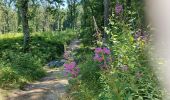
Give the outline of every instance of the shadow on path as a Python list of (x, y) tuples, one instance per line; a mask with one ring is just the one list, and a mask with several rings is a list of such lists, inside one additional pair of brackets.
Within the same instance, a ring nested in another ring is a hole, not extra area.
[(66, 100), (65, 95), (65, 87), (68, 83), (68, 80), (65, 78), (61, 76), (63, 76), (63, 72), (59, 69), (46, 69), (48, 73), (47, 76), (36, 82), (31, 84), (26, 85), (24, 88), (24, 90), (19, 90), (15, 91), (12, 93), (10, 95), (7, 99), (8, 100)]
[[(17, 90), (11, 91), (11, 92), (8, 96), (6, 100), (72, 100), (67, 95), (65, 91), (66, 85), (68, 85), (68, 79), (66, 77), (62, 77), (64, 76), (64, 73), (62, 69), (61, 68), (53, 69), (46, 68), (47, 73), (48, 73), (46, 77), (43, 78), (36, 82), (29, 84), (26, 85), (23, 89), (24, 90)], [(79, 48), (80, 42), (79, 40), (75, 39), (70, 44), (66, 49), (66, 51), (71, 52), (78, 48)]]

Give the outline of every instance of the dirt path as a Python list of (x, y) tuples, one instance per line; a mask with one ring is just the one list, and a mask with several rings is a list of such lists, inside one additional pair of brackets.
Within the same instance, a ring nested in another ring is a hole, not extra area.
[[(63, 77), (63, 72), (62, 68), (52, 69), (48, 69), (47, 67), (46, 72), (47, 70), (47, 76), (36, 82), (29, 84), (24, 87), (24, 90), (19, 90), (11, 91), (11, 92), (7, 98), (7, 99), (4, 100), (71, 100), (67, 95), (65, 91), (66, 86), (68, 83), (68, 79), (65, 77)], [(67, 51), (70, 52), (71, 52), (79, 47), (79, 45), (80, 41), (76, 39), (77, 40), (73, 40), (67, 48)]]

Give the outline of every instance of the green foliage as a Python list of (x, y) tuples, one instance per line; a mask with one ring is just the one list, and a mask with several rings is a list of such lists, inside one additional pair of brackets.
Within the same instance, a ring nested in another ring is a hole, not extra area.
[(102, 28), (104, 24), (103, 23), (103, 1), (101, 0), (81, 0), (82, 8), (83, 8), (83, 12), (81, 20), (81, 28), (83, 29), (80, 35), (80, 39), (81, 38), (83, 43), (86, 45), (91, 45), (95, 44), (96, 40), (95, 42), (96, 37), (94, 36), (96, 32), (96, 28), (95, 30), (94, 25), (93, 15), (95, 19), (98, 27), (102, 32), (103, 29)]
[[(138, 100), (150, 99), (148, 100), (162, 99), (163, 96), (161, 88), (156, 76), (155, 76), (148, 59), (146, 50), (147, 44), (147, 38), (146, 33), (144, 38), (138, 37), (140, 38), (133, 38), (136, 33), (135, 31), (130, 29), (130, 26), (123, 21), (121, 20), (115, 20), (115, 16), (110, 22), (110, 27), (108, 27), (108, 31), (107, 32), (110, 37), (109, 41), (110, 47), (113, 53), (114, 59), (114, 61), (112, 65), (111, 64), (112, 68), (108, 74), (102, 74), (102, 79), (105, 84), (104, 87), (103, 92), (99, 95), (103, 98), (118, 99), (123, 100), (140, 99)], [(124, 71), (122, 71), (122, 69), (126, 64), (128, 68), (128, 70)], [(115, 95), (110, 95), (113, 94)]]
[(70, 30), (66, 30), (68, 31), (58, 32), (52, 32), (36, 33), (32, 34), (29, 51), (25, 54), (22, 49), (23, 42), (22, 41), (22, 37), (23, 35), (19, 33), (12, 33), (0, 35), (0, 46), (1, 44), (0, 51), (1, 49), (0, 56), (1, 56), (0, 61), (0, 87), (5, 88), (15, 88), (20, 87), (21, 89), (24, 84), (38, 79), (45, 75), (45, 73), (43, 69), (43, 66), (52, 60), (61, 59), (64, 51), (64, 45), (65, 43), (69, 43), (75, 36), (75, 32)]
[[(27, 53), (23, 52), (23, 34), (10, 34), (0, 35), (0, 82), (0, 87), (6, 88), (13, 87), (21, 87), (26, 83), (33, 81), (40, 78), (45, 75), (45, 73), (42, 66), (49, 61), (62, 58), (64, 50), (64, 45), (69, 44), (72, 39), (77, 37), (76, 36), (75, 32), (71, 30), (65, 30), (67, 28), (71, 28), (74, 29), (81, 26), (79, 37), (82, 41), (81, 42), (88, 47), (83, 47), (75, 51), (73, 55), (80, 69), (80, 74), (78, 77), (69, 80), (68, 92), (73, 96), (74, 100), (161, 100), (164, 95), (164, 92), (161, 88), (157, 78), (152, 69), (149, 63), (147, 51), (149, 47), (148, 44), (149, 40), (148, 37), (150, 34), (145, 22), (144, 11), (144, 4), (143, 0), (126, 0), (110, 1), (108, 9), (109, 11), (109, 23), (107, 27), (104, 27), (104, 11), (103, 0), (67, 0), (68, 7), (63, 9), (60, 7), (63, 3), (62, 0), (49, 0), (42, 2), (31, 0), (29, 3), (28, 16), (30, 29), (31, 33), (36, 31), (37, 33), (31, 34), (30, 48)], [(16, 2), (11, 3), (7, 1), (5, 2), (1, 0), (0, 3), (0, 27), (1, 33), (5, 33), (18, 31), (22, 31), (20, 26), (21, 20), (20, 12), (14, 6)], [(93, 58), (94, 56), (93, 47), (95, 44), (102, 46), (106, 44), (111, 51), (111, 55), (108, 55), (114, 58), (113, 62), (109, 62), (107, 69), (101, 69), (101, 63), (95, 62)], [(115, 5), (119, 3), (123, 7), (120, 13), (115, 14)], [(105, 31), (107, 35), (106, 43), (102, 43), (102, 38)], [(136, 37), (138, 30), (142, 30), (140, 36)], [(100, 33), (97, 37), (96, 30)], [(46, 31), (55, 31), (53, 32), (44, 32)], [(26, 4), (29, 0), (25, 0)], [(97, 39), (99, 35), (101, 39)], [(64, 29), (64, 31), (59, 31)], [(60, 32), (55, 32), (57, 30)], [(14, 3), (14, 5), (10, 5)], [(95, 20), (94, 22), (93, 16)]]
[(69, 44), (72, 39), (76, 38), (77, 33), (75, 33), (77, 32), (70, 29), (68, 29), (64, 31), (54, 32), (43, 32), (39, 34), (36, 35), (39, 35), (45, 38), (46, 41), (60, 42), (64, 44), (64, 43)]
[(19, 86), (22, 87), (24, 84), (40, 78), (45, 75), (45, 71), (42, 69), (42, 65), (43, 66), (39, 57), (31, 55), (32, 54), (27, 53), (25, 54), (20, 52), (18, 53), (11, 51), (7, 50), (9, 51), (3, 51), (1, 61), (2, 61), (6, 64), (1, 65), (0, 68), (1, 66), (0, 87), (7, 88), (15, 88)]
[[(113, 12), (110, 18), (110, 23), (106, 29), (108, 36), (107, 45), (110, 49), (112, 54), (111, 56), (114, 57), (114, 61), (109, 65), (109, 70), (101, 70), (100, 65), (93, 60), (94, 55), (92, 51), (84, 52), (79, 52), (77, 58), (81, 55), (84, 60), (80, 60), (79, 64), (80, 70), (80, 74), (76, 81), (72, 82), (70, 88), (70, 92), (76, 100), (134, 100), (159, 100), (163, 99), (164, 91), (161, 87), (157, 78), (152, 69), (152, 67), (149, 63), (148, 55), (147, 53), (148, 49), (149, 35), (149, 31), (142, 22), (144, 18), (138, 16), (143, 13), (142, 9), (138, 9), (139, 3), (134, 2), (130, 4), (133, 6), (128, 8), (124, 8), (123, 14), (117, 15)], [(140, 28), (143, 33), (139, 37), (135, 38), (135, 36)], [(85, 36), (85, 33), (83, 39), (86, 40), (89, 35)], [(87, 31), (92, 32), (91, 29), (86, 27)], [(126, 5), (124, 1), (120, 1), (121, 4)], [(116, 2), (112, 2), (114, 6)]]
[[(80, 77), (79, 75), (78, 79), (71, 79), (69, 82), (70, 86), (69, 91), (71, 91), (71, 93), (76, 99), (77, 100), (85, 100), (90, 99), (90, 100), (96, 96), (100, 92), (98, 91), (101, 87), (101, 84), (97, 84), (101, 81), (99, 79), (101, 75), (100, 76), (100, 72), (99, 74), (100, 69), (97, 65), (97, 63), (93, 62), (91, 54), (92, 54), (91, 50), (87, 50), (86, 52), (81, 50), (77, 50), (76, 53), (77, 53), (76, 56), (79, 62), (78, 65), (81, 70), (80, 71)], [(84, 55), (83, 58), (79, 58), (80, 55)]]
[[(115, 44), (114, 42), (114, 47), (112, 47), (112, 52), (116, 52), (111, 56), (114, 56), (114, 61), (110, 66), (111, 68), (107, 70), (102, 70), (100, 69), (100, 65), (93, 60), (93, 54), (92, 50), (87, 49), (83, 48), (79, 50), (77, 50), (75, 54), (79, 62), (78, 65), (80, 68), (80, 75), (75, 79), (71, 79), (69, 83), (69, 91), (72, 96), (77, 100), (88, 100), (86, 99), (95, 100), (144, 100), (146, 99), (151, 100), (162, 99), (163, 95), (163, 91), (160, 86), (158, 81), (148, 62), (146, 57), (142, 54), (144, 52), (134, 52), (132, 47), (129, 45), (131, 47), (126, 47), (127, 44), (123, 43), (128, 41), (128, 43), (130, 42), (128, 38), (127, 41), (121, 41), (119, 45), (118, 40)], [(128, 65), (128, 69), (124, 70), (122, 69), (124, 64)], [(133, 41), (132, 46), (136, 46), (136, 42)], [(119, 40), (122, 40), (120, 36), (115, 39)], [(121, 52), (122, 56), (120, 58), (119, 56)], [(123, 51), (127, 53), (123, 53), (120, 51)], [(138, 51), (137, 47), (135, 50)]]

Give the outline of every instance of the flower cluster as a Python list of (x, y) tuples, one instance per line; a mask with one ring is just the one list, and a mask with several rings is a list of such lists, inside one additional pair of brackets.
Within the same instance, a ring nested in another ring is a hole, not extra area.
[(101, 62), (104, 60), (104, 54), (109, 55), (111, 53), (109, 49), (105, 47), (103, 48), (97, 48), (95, 49), (95, 53), (94, 60)]
[(135, 34), (134, 37), (135, 41), (139, 40), (137, 39), (142, 39), (143, 40), (147, 39), (147, 33), (142, 31), (142, 30), (139, 29)]
[(115, 10), (116, 14), (121, 14), (119, 13), (123, 12), (123, 6), (121, 4), (117, 3), (115, 7)]
[(71, 62), (69, 63), (65, 63), (64, 65), (65, 69), (64, 67), (65, 72), (65, 76), (68, 75), (70, 75), (74, 78), (78, 76), (79, 72), (80, 69), (77, 67), (75, 62)]
[(93, 59), (98, 62), (103, 63), (102, 67), (106, 67), (107, 66), (107, 62), (111, 62), (112, 60), (110, 56), (111, 53), (109, 49), (105, 47), (103, 48), (96, 48), (94, 52), (95, 52), (95, 55)]

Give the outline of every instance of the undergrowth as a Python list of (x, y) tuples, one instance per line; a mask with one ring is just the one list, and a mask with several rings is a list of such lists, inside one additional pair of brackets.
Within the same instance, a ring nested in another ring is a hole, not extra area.
[(49, 62), (49, 61), (54, 60), (61, 59), (64, 51), (64, 44), (67, 44), (76, 36), (74, 31), (70, 30), (65, 30), (67, 31), (56, 32), (52, 32), (32, 33), (31, 35), (30, 48), (28, 52), (26, 53), (23, 52), (23, 35), (20, 33), (14, 33), (4, 34), (0, 35), (0, 62), (0, 87), (8, 89), (9, 88), (22, 88), (25, 84), (33, 81), (38, 79), (42, 77), (46, 74), (43, 68), (43, 66)]

